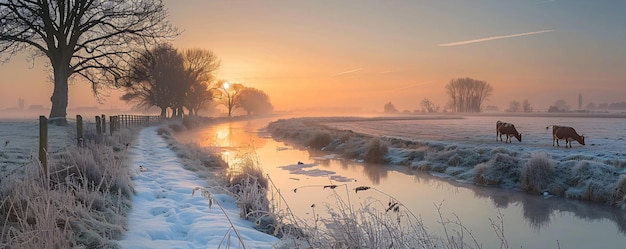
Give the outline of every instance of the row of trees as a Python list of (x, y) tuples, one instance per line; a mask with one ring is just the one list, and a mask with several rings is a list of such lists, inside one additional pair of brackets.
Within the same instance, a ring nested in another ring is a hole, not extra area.
[(458, 78), (450, 81), (446, 88), (446, 90), (451, 100), (450, 106), (454, 112), (480, 112), (483, 103), (491, 94), (493, 90), (491, 86), (487, 82), (470, 78)]
[[(452, 79), (446, 86), (446, 91), (450, 98), (449, 107), (455, 112), (481, 112), (483, 102), (492, 94), (493, 89), (487, 82), (466, 77), (467, 78), (460, 78)], [(440, 107), (427, 98), (424, 98), (421, 103), (422, 111), (427, 112), (438, 112)], [(387, 102), (384, 107), (384, 111), (387, 113), (391, 113), (398, 112), (391, 102)]]
[(524, 101), (520, 103), (519, 101), (515, 100), (510, 102), (509, 107), (510, 108), (505, 111), (509, 112), (531, 112), (534, 110), (533, 109), (530, 103), (526, 98)]
[(272, 112), (273, 108), (268, 95), (262, 91), (251, 87), (246, 87), (241, 84), (230, 84), (224, 80), (217, 80), (216, 75), (220, 65), (220, 61), (214, 53), (208, 50), (198, 49), (191, 49), (180, 51), (169, 45), (161, 45), (153, 49), (144, 51), (139, 57), (132, 62), (124, 87), (127, 93), (121, 97), (124, 101), (137, 103), (138, 106), (147, 107), (157, 106), (161, 111), (161, 116), (167, 116), (167, 110), (171, 109), (172, 117), (182, 117), (187, 109), (187, 115), (197, 115), (199, 110), (206, 107), (213, 102), (226, 106), (229, 118), (237, 108), (243, 108), (248, 114)]
[(119, 87), (124, 81), (131, 60), (142, 49), (176, 37), (180, 33), (167, 20), (167, 12), (162, 0), (107, 1), (99, 0), (74, 0), (46, 1), (12, 0), (10, 1), (0, 1), (0, 61), (5, 62), (17, 53), (27, 52), (31, 61), (40, 56), (48, 57), (52, 69), (54, 88), (51, 99), (52, 105), (49, 118), (58, 124), (66, 124), (66, 113), (68, 102), (68, 81), (73, 76), (77, 76), (89, 82), (96, 98), (100, 99), (100, 94), (108, 87)]
[[(100, 101), (107, 88), (126, 88), (127, 94), (122, 98), (142, 106), (158, 106), (164, 116), (170, 107), (174, 116), (181, 116), (186, 108), (189, 114), (194, 115), (209, 102), (215, 100), (216, 93), (210, 89), (222, 89), (221, 93), (227, 100), (226, 105), (230, 116), (236, 108), (243, 107), (248, 113), (272, 110), (269, 98), (263, 92), (234, 84), (230, 88), (223, 85), (215, 86), (215, 73), (220, 63), (210, 51), (196, 49), (179, 52), (169, 46), (160, 46), (176, 37), (180, 32), (169, 23), (163, 0), (110, 1), (94, 0), (28, 1), (24, 0), (0, 1), (0, 63), (6, 62), (15, 55), (21, 52), (27, 52), (31, 60), (41, 56), (48, 58), (52, 71), (54, 88), (51, 99), (52, 105), (49, 117), (56, 124), (66, 124), (68, 100), (68, 81), (76, 75), (90, 83), (95, 97)], [(263, 103), (252, 108), (252, 103)], [(143, 50), (153, 47), (157, 48), (147, 51)]]
[(146, 51), (131, 63), (130, 70), (124, 86), (127, 93), (120, 98), (125, 101), (137, 103), (138, 106), (149, 107), (155, 106), (161, 108), (161, 116), (166, 116), (168, 107), (172, 110), (172, 116), (179, 117), (183, 115), (184, 107), (188, 110), (189, 115), (194, 115), (212, 96), (206, 84), (214, 79), (220, 63), (216, 56), (210, 51), (197, 49), (191, 49), (180, 52), (168, 45), (162, 45), (154, 49)]

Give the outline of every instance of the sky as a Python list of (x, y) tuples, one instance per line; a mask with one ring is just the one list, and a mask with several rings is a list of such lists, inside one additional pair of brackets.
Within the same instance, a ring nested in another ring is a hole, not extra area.
[[(449, 100), (444, 87), (453, 79), (467, 77), (485, 81), (493, 87), (493, 93), (484, 104), (506, 109), (511, 101), (528, 100), (536, 110), (545, 110), (558, 99), (565, 100), (571, 107), (577, 107), (579, 94), (583, 95), (583, 107), (590, 102), (598, 104), (626, 101), (626, 48), (626, 18), (623, 14), (626, 2), (617, 0), (596, 1), (584, 0), (536, 0), (514, 1), (486, 0), (464, 1), (375, 1), (371, 0), (357, 1), (215, 1), (193, 0), (182, 1), (166, 0), (170, 21), (183, 32), (172, 43), (177, 49), (198, 48), (212, 50), (222, 61), (218, 78), (256, 88), (267, 92), (276, 110), (287, 110), (312, 108), (335, 109), (345, 108), (381, 112), (385, 103), (391, 102), (400, 110), (421, 110), (420, 103), (425, 98), (444, 108)], [(44, 59), (39, 57), (33, 65), (22, 56), (0, 66), (0, 109), (16, 106), (18, 97), (25, 98), (26, 105), (39, 104), (49, 108), (52, 90)], [(127, 105), (119, 100), (119, 92), (113, 90), (103, 104), (96, 102), (86, 83), (76, 82), (70, 89), (70, 108), (81, 106), (97, 106), (102, 109), (113, 108), (128, 109)]]

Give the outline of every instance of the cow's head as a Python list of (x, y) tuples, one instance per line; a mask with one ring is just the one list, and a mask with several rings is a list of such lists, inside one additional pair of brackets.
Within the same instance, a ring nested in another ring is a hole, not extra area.
[(518, 133), (514, 135), (516, 139), (520, 142), (522, 141), (522, 134), (520, 133)]
[(576, 140), (582, 145), (585, 145), (585, 140), (584, 142), (585, 138), (584, 135), (581, 135), (580, 138), (580, 140)]

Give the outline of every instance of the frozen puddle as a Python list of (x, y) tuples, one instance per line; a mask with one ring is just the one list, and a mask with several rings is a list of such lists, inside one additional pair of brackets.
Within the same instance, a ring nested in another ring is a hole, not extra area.
[[(128, 230), (120, 242), (121, 248), (219, 248), (221, 243), (221, 248), (243, 248), (240, 244), (236, 234), (230, 227), (228, 220), (219, 207), (214, 205), (209, 209), (208, 201), (198, 194), (192, 195), (192, 190), (197, 186), (203, 187), (207, 184), (192, 172), (184, 169), (178, 161), (176, 154), (168, 148), (165, 140), (156, 133), (157, 127), (149, 127), (143, 129), (134, 145), (130, 149), (129, 154), (133, 167), (136, 195), (132, 197), (133, 205), (128, 218)], [(223, 207), (243, 239), (246, 248), (271, 248), (279, 239), (253, 229), (254, 223), (239, 218), (239, 211), (232, 197), (225, 195), (215, 195), (215, 199)]]

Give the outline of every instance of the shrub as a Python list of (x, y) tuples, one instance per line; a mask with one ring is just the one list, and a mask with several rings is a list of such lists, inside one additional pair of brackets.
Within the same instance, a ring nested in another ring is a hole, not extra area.
[(626, 175), (620, 175), (613, 192), (612, 200), (614, 204), (621, 204), (620, 208), (625, 208), (623, 207), (625, 200), (626, 202)]
[(522, 183), (521, 188), (525, 191), (536, 193), (541, 193), (549, 190), (549, 186), (554, 180), (555, 170), (554, 166), (554, 162), (550, 159), (546, 153), (540, 152), (532, 152), (530, 160), (524, 165), (521, 168)]
[(365, 162), (376, 163), (384, 163), (385, 161), (385, 156), (388, 151), (388, 147), (377, 138), (373, 138), (368, 142), (367, 147), (365, 153), (363, 157)]
[(267, 196), (268, 181), (258, 163), (258, 161), (252, 152), (245, 152), (236, 156), (236, 163), (232, 166), (233, 168), (229, 174), (229, 190), (237, 197), (237, 204), (241, 211), (240, 216), (246, 218), (256, 219), (267, 213), (269, 209), (269, 203)]
[(492, 159), (487, 162), (478, 164), (474, 168), (474, 181), (479, 184), (488, 185), (496, 185), (504, 183), (515, 185), (515, 182), (519, 182), (519, 159), (510, 155), (497, 153)]
[(321, 149), (328, 145), (332, 140), (331, 141), (331, 136), (329, 132), (318, 132), (314, 134), (313, 134), (311, 138), (306, 142), (306, 145), (312, 148), (317, 149)]

